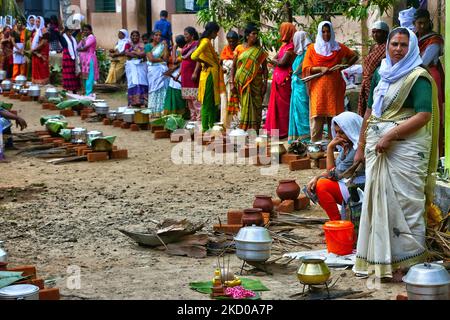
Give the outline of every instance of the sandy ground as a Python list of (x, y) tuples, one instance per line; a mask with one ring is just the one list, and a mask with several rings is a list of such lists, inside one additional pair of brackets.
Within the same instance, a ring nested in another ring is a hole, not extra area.
[[(169, 256), (164, 252), (140, 247), (116, 229), (122, 228), (129, 230), (145, 230), (154, 226), (151, 220), (176, 219), (187, 218), (194, 222), (206, 222), (206, 231), (210, 231), (219, 218), (224, 222), (229, 208), (245, 208), (251, 206), (255, 194), (275, 195), (278, 179), (295, 178), (299, 184), (304, 185), (318, 170), (290, 172), (286, 165), (281, 166), (278, 174), (271, 176), (261, 175), (260, 168), (252, 165), (173, 165), (170, 156), (173, 145), (167, 140), (154, 140), (149, 132), (131, 132), (98, 123), (84, 123), (77, 117), (70, 117), (70, 125), (102, 130), (107, 135), (117, 135), (116, 145), (129, 150), (129, 160), (94, 163), (78, 163), (55, 166), (38, 159), (15, 156), (15, 152), (6, 152), (12, 163), (0, 165), (0, 186), (7, 189), (28, 187), (27, 192), (3, 191), (0, 201), (0, 240), (4, 240), (12, 265), (37, 265), (39, 277), (56, 279), (64, 299), (210, 299), (205, 295), (189, 290), (188, 283), (192, 281), (206, 281), (212, 278), (216, 260), (215, 256), (203, 259)], [(302, 287), (295, 276), (299, 263), (295, 262), (290, 270), (272, 275), (248, 276), (261, 280), (271, 291), (262, 293), (263, 299), (291, 299), (291, 295), (301, 292)], [(30, 124), (26, 131), (42, 130), (38, 119), (43, 115), (58, 112), (43, 110), (38, 103), (25, 103), (16, 101), (13, 106)], [(334, 289), (369, 291), (366, 280), (355, 278), (350, 270), (343, 271), (331, 270), (334, 280), (340, 278)], [(381, 284), (368, 299), (394, 299), (398, 293), (405, 293), (404, 284)], [(326, 247), (319, 225), (311, 229), (299, 228), (297, 233), (308, 236), (309, 241), (320, 243), (313, 248), (322, 249)], [(118, 93), (98, 97), (107, 99), (112, 107), (126, 105), (125, 95)], [(305, 216), (326, 216), (318, 207), (300, 213)], [(231, 268), (237, 272), (241, 264), (237, 256), (231, 255)], [(73, 289), (75, 271), (80, 270), (80, 289)], [(295, 251), (304, 251), (301, 246)]]

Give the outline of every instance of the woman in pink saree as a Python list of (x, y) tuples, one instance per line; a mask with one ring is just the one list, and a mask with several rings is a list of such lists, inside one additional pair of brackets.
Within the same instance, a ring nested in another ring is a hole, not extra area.
[(92, 33), (92, 27), (89, 25), (83, 25), (83, 38), (78, 45), (78, 48), (81, 66), (81, 77), (83, 86), (88, 97), (93, 93), (94, 82), (99, 79), (99, 75), (98, 62), (96, 54), (96, 37)]

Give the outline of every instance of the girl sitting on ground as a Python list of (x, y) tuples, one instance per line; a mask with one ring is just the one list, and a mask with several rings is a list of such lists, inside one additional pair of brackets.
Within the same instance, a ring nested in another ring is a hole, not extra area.
[[(342, 176), (342, 174), (352, 167), (354, 163), (354, 158), (358, 147), (359, 135), (363, 119), (358, 114), (351, 112), (344, 112), (333, 118), (331, 127), (333, 139), (329, 144), (327, 148), (327, 171), (311, 180), (307, 186), (305, 192), (311, 200), (317, 199), (320, 206), (325, 210), (331, 221), (337, 220), (341, 220), (341, 216), (338, 205), (345, 205), (350, 200), (350, 192)], [(358, 171), (355, 175), (353, 182), (356, 186), (363, 187), (365, 180), (365, 175), (364, 171)], [(336, 160), (334, 154), (335, 148), (339, 149), (339, 154)]]

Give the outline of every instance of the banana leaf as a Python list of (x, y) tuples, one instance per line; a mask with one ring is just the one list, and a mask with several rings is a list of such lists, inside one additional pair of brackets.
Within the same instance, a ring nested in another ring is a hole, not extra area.
[(4, 109), (8, 111), (12, 109), (13, 105), (13, 104), (6, 103), (4, 102), (0, 102), (0, 108)]
[(57, 105), (63, 101), (62, 97), (52, 97), (54, 98), (49, 98), (48, 101), (49, 102)]
[(63, 101), (58, 104), (57, 107), (57, 108), (62, 110), (67, 109), (80, 105), (87, 106), (87, 107), (91, 106), (92, 102), (89, 100), (70, 99), (70, 100)]
[(60, 115), (49, 115), (47, 116), (43, 116), (40, 118), (40, 122), (42, 126), (46, 124), (47, 121), (51, 119), (56, 120), (65, 120), (66, 118), (64, 116)]
[(68, 124), (68, 122), (63, 120), (57, 120), (51, 119), (47, 121), (45, 125), (50, 132), (57, 134), (59, 134), (60, 130), (65, 129), (67, 128)]
[(18, 281), (22, 280), (26, 278), (22, 276), (23, 272), (16, 272), (4, 271), (0, 271), (0, 288), (2, 288), (10, 285)]
[(172, 115), (167, 115), (155, 120), (151, 122), (153, 124), (151, 125), (164, 126), (165, 130), (172, 131), (172, 132), (178, 130), (176, 129), (180, 129), (184, 128), (186, 121), (184, 120), (182, 115), (174, 114), (170, 114)]

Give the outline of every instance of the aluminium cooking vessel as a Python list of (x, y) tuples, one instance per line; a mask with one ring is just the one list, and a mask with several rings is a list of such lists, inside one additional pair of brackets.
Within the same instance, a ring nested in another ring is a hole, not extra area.
[(118, 114), (117, 110), (109, 110), (107, 114), (107, 118), (110, 120), (116, 120), (117, 118), (117, 114)]
[(22, 85), (15, 83), (14, 85), (13, 83), (12, 89), (14, 92), (19, 93), (22, 88)]
[(24, 95), (28, 95), (28, 88), (22, 87), (20, 91), (19, 90), (19, 94)]
[(450, 298), (449, 291), (450, 293), (450, 276), (447, 270), (441, 265), (433, 263), (423, 263), (411, 267), (407, 274), (402, 279), (406, 284), (407, 294), (409, 300), (449, 300)]
[(21, 85), (25, 85), (27, 81), (27, 77), (23, 76), (24, 75), (20, 75), (16, 77), (15, 80), (16, 83)]
[(194, 135), (196, 131), (199, 131), (200, 129), (201, 123), (197, 121), (188, 121), (185, 125), (184, 129), (185, 129), (189, 131), (191, 135)]
[(47, 99), (52, 98), (57, 98), (58, 96), (58, 90), (55, 88), (51, 88), (53, 87), (46, 89), (45, 94), (45, 96)]
[(271, 253), (271, 249), (273, 240), (269, 232), (266, 228), (253, 225), (253, 226), (246, 227), (242, 227), (234, 239), (236, 246), (236, 254), (239, 259), (246, 261), (255, 261), (262, 262), (267, 261), (270, 257)]
[(87, 142), (87, 130), (83, 128), (75, 128), (71, 130), (71, 142), (74, 143), (78, 144), (82, 144)]
[(91, 147), (92, 145), (92, 140), (96, 139), (97, 138), (103, 137), (103, 132), (94, 130), (96, 131), (89, 131), (87, 134), (87, 145)]
[(0, 289), (0, 300), (39, 300), (39, 287), (34, 285), (26, 284), (19, 284), (15, 285), (11, 285)]
[(3, 91), (10, 91), (12, 87), (12, 82), (9, 80), (3, 80), (1, 84)]
[(129, 109), (124, 112), (123, 111), (122, 117), (123, 121), (127, 122), (128, 123), (133, 123), (134, 121), (135, 111), (131, 109)]
[(105, 102), (96, 102), (98, 103), (94, 103), (95, 112), (100, 115), (107, 115), (109, 110), (109, 107), (107, 103)]
[(40, 97), (41, 91), (40, 87), (37, 85), (31, 85), (28, 89), (28, 95), (32, 97)]

